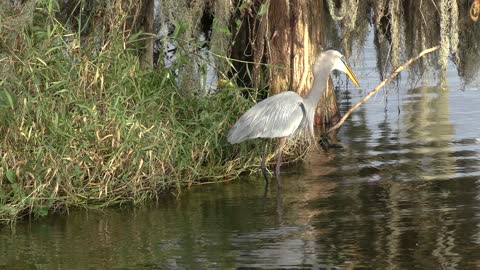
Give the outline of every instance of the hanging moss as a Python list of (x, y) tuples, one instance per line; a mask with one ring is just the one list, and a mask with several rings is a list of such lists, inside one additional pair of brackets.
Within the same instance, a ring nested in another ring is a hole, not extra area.
[(439, 61), (442, 69), (446, 69), (450, 52), (454, 55), (457, 55), (458, 41), (458, 6), (455, 0), (441, 0), (440, 5), (440, 42), (441, 48), (440, 53), (440, 57)]
[(328, 0), (328, 5), (330, 14), (334, 21), (340, 21), (344, 19), (346, 12), (346, 5), (342, 2), (339, 9), (335, 5), (334, 0)]
[(427, 64), (439, 65), (443, 74), (446, 70), (449, 57), (459, 66), (461, 61), (459, 49), (459, 36), (461, 31), (468, 31), (468, 29), (459, 29), (459, 4), (457, 0), (408, 1), (396, 0), (374, 0), (367, 1), (345, 0), (339, 1), (327, 0), (331, 18), (336, 22), (342, 31), (340, 38), (348, 56), (349, 51), (353, 51), (352, 40), (361, 40), (362, 33), (367, 33), (368, 29), (362, 29), (362, 22), (368, 21), (374, 27), (375, 33), (374, 41), (377, 49), (377, 69), (383, 77), (388, 66), (392, 68), (397, 66), (407, 58), (429, 47), (437, 45), (441, 46), (436, 62), (424, 62), (429, 60), (424, 58), (418, 63), (425, 68), (418, 71), (428, 68)]
[[(200, 89), (205, 88), (208, 66), (212, 66), (210, 62), (215, 62), (215, 69), (223, 74), (229, 67), (226, 58), (218, 57), (213, 58), (207, 55), (211, 53), (218, 56), (227, 56), (230, 49), (232, 34), (230, 33), (229, 24), (232, 14), (235, 9), (231, 1), (212, 0), (202, 1), (174, 0), (160, 0), (158, 15), (158, 23), (164, 47), (161, 51), (168, 51), (167, 44), (173, 44), (176, 50), (181, 52), (181, 59), (175, 57), (177, 65), (176, 71), (180, 87), (179, 88), (187, 94), (192, 94), (192, 89)], [(207, 26), (204, 25), (205, 21), (201, 21), (206, 17), (210, 18)], [(201, 52), (204, 47), (209, 48), (209, 53)]]
[(391, 28), (391, 58), (392, 66), (397, 67), (400, 63), (400, 48), (401, 30), (401, 26), (402, 6), (400, 0), (391, 0), (389, 3), (390, 20)]

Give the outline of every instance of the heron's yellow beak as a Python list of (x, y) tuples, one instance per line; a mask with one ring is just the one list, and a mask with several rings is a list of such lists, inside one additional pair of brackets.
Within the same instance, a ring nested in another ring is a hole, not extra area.
[(346, 73), (352, 82), (358, 87), (360, 87), (360, 86), (357, 80), (355, 75), (351, 70), (349, 66), (344, 62), (346, 69)]

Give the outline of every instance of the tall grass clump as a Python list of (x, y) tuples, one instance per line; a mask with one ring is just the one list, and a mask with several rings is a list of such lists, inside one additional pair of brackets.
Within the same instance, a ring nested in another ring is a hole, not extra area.
[(139, 62), (138, 34), (125, 27), (131, 19), (125, 10), (136, 9), (136, 1), (111, 1), (106, 10), (111, 10), (93, 36), (83, 36), (79, 30), (57, 19), (59, 8), (56, 1), (30, 1), (20, 8), (0, 3), (0, 195), (0, 221), (11, 221), (27, 214), (44, 215), (53, 209), (63, 209), (69, 206), (102, 206), (130, 202), (137, 203), (157, 196), (158, 192), (195, 183), (230, 179), (251, 166), (256, 166), (261, 148), (254, 143), (239, 147), (232, 147), (226, 142), (225, 134), (237, 117), (252, 104), (234, 89), (226, 89), (201, 97), (181, 95), (174, 76), (168, 69), (161, 70), (141, 69)]

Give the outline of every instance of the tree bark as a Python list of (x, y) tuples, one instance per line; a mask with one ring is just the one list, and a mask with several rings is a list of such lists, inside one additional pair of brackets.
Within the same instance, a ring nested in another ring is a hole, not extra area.
[(325, 24), (325, 14), (323, 11), (323, 1), (317, 0), (312, 1), (302, 0), (278, 0), (271, 3), (268, 14), (269, 18), (268, 43), (270, 64), (272, 65), (270, 70), (271, 92), (276, 93), (287, 90), (293, 90), (302, 95), (306, 95), (312, 84), (311, 65), (324, 43), (324, 36), (320, 27)]
[(153, 44), (154, 40), (153, 36), (154, 12), (154, 0), (144, 0), (142, 4), (143, 4), (142, 11), (143, 9), (143, 20), (142, 27), (145, 34), (144, 45), (144, 49), (140, 57), (141, 66), (144, 68), (153, 68)]

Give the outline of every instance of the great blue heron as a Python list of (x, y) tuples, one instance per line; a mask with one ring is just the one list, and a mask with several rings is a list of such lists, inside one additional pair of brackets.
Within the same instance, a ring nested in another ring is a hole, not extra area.
[[(279, 152), (277, 160), (275, 173), (278, 186), (281, 187), (280, 176), (280, 169), (282, 157), (282, 151), (287, 137), (291, 136), (296, 130), (308, 130), (313, 139), (313, 133), (314, 117), (317, 105), (326, 87), (328, 78), (332, 70), (339, 70), (345, 72), (356, 86), (360, 86), (354, 74), (348, 66), (344, 57), (341, 53), (335, 50), (328, 50), (318, 54), (312, 67), (314, 79), (311, 90), (305, 98), (292, 91), (288, 91), (277, 94), (263, 100), (252, 107), (244, 114), (238, 120), (228, 133), (228, 142), (232, 144), (240, 143), (248, 139), (261, 138), (280, 138)], [(265, 161), (265, 155), (263, 156), (261, 168), (265, 178), (268, 183)]]

